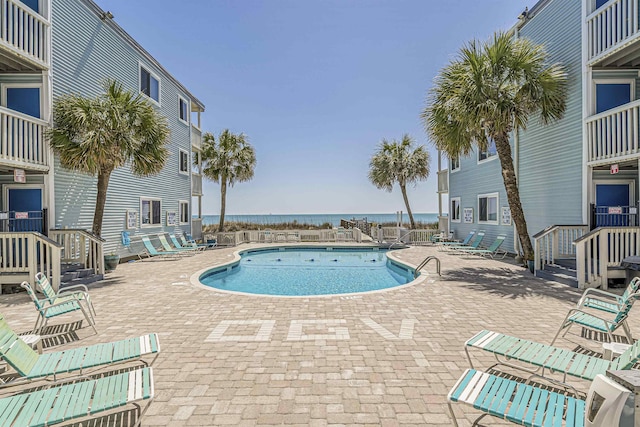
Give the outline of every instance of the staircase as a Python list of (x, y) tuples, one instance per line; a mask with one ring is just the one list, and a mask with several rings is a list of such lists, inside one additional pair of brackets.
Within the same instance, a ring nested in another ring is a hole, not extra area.
[(578, 288), (577, 272), (576, 267), (576, 260), (568, 258), (569, 259), (555, 259), (553, 264), (545, 264), (543, 268), (544, 269), (536, 270), (536, 276), (544, 279), (557, 282), (562, 283), (575, 288)]
[(63, 263), (61, 266), (61, 279), (60, 290), (64, 290), (64, 287), (82, 284), (86, 285), (103, 280), (104, 278), (104, 274), (96, 274), (93, 268), (85, 268), (81, 263)]

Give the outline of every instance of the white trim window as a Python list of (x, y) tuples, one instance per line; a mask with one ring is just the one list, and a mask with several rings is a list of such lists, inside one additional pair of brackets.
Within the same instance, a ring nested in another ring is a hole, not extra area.
[(478, 223), (491, 224), (498, 225), (498, 217), (499, 195), (498, 193), (492, 193), (490, 194), (484, 194), (478, 195)]
[(162, 225), (162, 214), (161, 216), (162, 208), (161, 199), (153, 198), (140, 198), (140, 221), (141, 227), (147, 227), (158, 226)]
[(451, 222), (461, 223), (461, 202), (460, 197), (450, 198), (450, 214)]
[[(1, 105), (6, 108), (40, 119), (44, 116), (43, 101), (43, 87), (42, 83), (2, 83), (2, 90)], [(17, 94), (17, 92), (15, 97), (11, 96), (12, 100), (18, 101), (19, 106), (9, 105), (9, 92), (19, 91), (24, 89), (30, 93)], [(29, 104), (28, 100), (32, 101), (37, 98), (38, 105), (37, 110), (35, 112), (33, 106)], [(35, 89), (38, 91), (33, 91)]]
[(160, 103), (160, 78), (155, 74), (147, 67), (139, 63), (139, 87), (140, 93), (144, 94), (159, 105)]
[(181, 149), (179, 149), (179, 172), (182, 174), (189, 174), (189, 155), (188, 151)]
[(592, 108), (593, 114), (597, 114), (619, 107), (635, 100), (635, 78), (613, 77), (615, 78), (595, 78), (592, 80), (593, 84), (593, 97)]
[(186, 124), (190, 123), (189, 122), (189, 104), (182, 96), (178, 95), (178, 117), (180, 121)]
[(487, 143), (487, 147), (483, 150), (479, 148), (478, 155), (478, 163), (492, 160), (497, 158), (497, 151), (495, 141), (493, 138), (488, 138)]
[(456, 172), (460, 170), (460, 157), (458, 156), (451, 158), (450, 159), (449, 163), (450, 167), (450, 171), (452, 172)]
[(187, 201), (182, 200), (180, 201), (179, 202), (179, 220), (180, 224), (189, 224), (190, 217), (189, 212), (189, 202)]

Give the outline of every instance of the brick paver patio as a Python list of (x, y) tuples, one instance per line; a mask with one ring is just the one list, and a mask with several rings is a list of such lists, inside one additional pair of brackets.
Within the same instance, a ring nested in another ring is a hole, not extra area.
[[(80, 340), (55, 349), (97, 343), (158, 331), (163, 349), (154, 366), (156, 396), (141, 424), (149, 426), (280, 425), (447, 426), (452, 424), (446, 406), (446, 394), (468, 364), (463, 348), (464, 341), (481, 329), (490, 329), (548, 343), (568, 310), (578, 299), (578, 290), (532, 277), (528, 271), (509, 262), (452, 256), (429, 247), (415, 247), (396, 252), (398, 258), (415, 266), (430, 253), (442, 260), (442, 277), (436, 276), (433, 264), (416, 284), (387, 291), (343, 297), (282, 298), (236, 295), (203, 288), (189, 283), (193, 272), (229, 261), (235, 249), (217, 249), (175, 262), (139, 262), (122, 264), (101, 283), (90, 290), (98, 315), (98, 336), (86, 327), (77, 332)], [(0, 311), (16, 331), (28, 331), (34, 324), (36, 312), (25, 294), (0, 295)], [(455, 406), (460, 425), (469, 425), (481, 415), (469, 407)], [(574, 349), (577, 342), (597, 351), (601, 346), (572, 334), (556, 344)], [(494, 362), (491, 355), (474, 352), (476, 367), (487, 368)], [(503, 425), (498, 419), (485, 416), (480, 425)], [(80, 319), (74, 314), (51, 323)], [(586, 391), (589, 383), (577, 381), (576, 385)], [(639, 331), (630, 321), (635, 336)]]

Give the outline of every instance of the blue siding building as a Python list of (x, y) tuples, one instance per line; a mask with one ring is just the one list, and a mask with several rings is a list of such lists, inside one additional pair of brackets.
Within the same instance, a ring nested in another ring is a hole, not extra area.
[[(625, 255), (636, 255), (640, 248), (638, 237), (638, 166), (640, 159), (638, 80), (640, 69), (640, 2), (636, 0), (542, 0), (523, 13), (512, 30), (514, 37), (525, 37), (545, 46), (551, 61), (563, 64), (568, 74), (567, 111), (561, 120), (545, 126), (535, 117), (531, 117), (527, 128), (514, 131), (511, 141), (519, 188), (529, 232), (536, 244), (535, 270), (553, 267), (562, 260), (569, 260), (569, 270), (577, 269), (576, 282), (583, 286), (607, 286), (608, 279), (621, 275), (616, 269)], [(517, 235), (511, 221), (498, 159), (493, 148), (486, 153), (474, 153), (469, 157), (450, 160), (447, 172), (438, 174), (444, 182), (439, 188), (449, 189), (450, 229), (461, 238), (471, 229), (485, 230), (489, 243), (498, 234), (507, 234), (507, 248), (514, 253), (519, 253)]]

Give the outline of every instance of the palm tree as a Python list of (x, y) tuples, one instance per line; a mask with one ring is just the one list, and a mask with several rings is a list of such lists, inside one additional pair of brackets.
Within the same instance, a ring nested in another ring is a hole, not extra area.
[(487, 42), (472, 41), (461, 49), (458, 57), (440, 71), (430, 92), (428, 104), (421, 115), (426, 130), (436, 147), (448, 154), (450, 158), (469, 154), (473, 148), (486, 149), (490, 140), (494, 141), (501, 165), (504, 184), (511, 213), (519, 237), (525, 260), (532, 260), (534, 254), (521, 203), (513, 163), (509, 134), (516, 129), (526, 129), (530, 115), (537, 114), (544, 125), (563, 117), (565, 107), (567, 76), (561, 64), (548, 64), (548, 58), (543, 46), (535, 44), (527, 39), (516, 39), (511, 34), (498, 32)]
[(250, 181), (253, 177), (256, 164), (256, 157), (254, 148), (248, 143), (246, 135), (242, 134), (236, 135), (226, 129), (219, 135), (217, 143), (213, 134), (207, 132), (203, 136), (203, 147), (202, 151), (203, 173), (206, 177), (221, 185), (221, 211), (218, 231), (223, 232), (226, 205), (226, 198), (227, 186), (232, 187), (235, 183)]
[(376, 152), (371, 159), (368, 178), (378, 188), (391, 192), (396, 182), (400, 187), (410, 220), (411, 228), (415, 230), (415, 224), (406, 191), (406, 185), (428, 178), (430, 171), (430, 155), (423, 145), (414, 149), (414, 140), (406, 133), (400, 142), (394, 140), (390, 142), (385, 139), (382, 140)]
[(72, 94), (64, 95), (55, 100), (53, 107), (54, 128), (50, 129), (47, 134), (52, 150), (59, 156), (62, 167), (97, 176), (97, 193), (92, 230), (94, 234), (100, 236), (110, 176), (114, 170), (130, 162), (132, 171), (135, 175), (143, 177), (159, 173), (163, 168), (169, 153), (165, 146), (169, 136), (167, 120), (141, 95), (124, 89), (121, 83), (114, 80), (108, 80), (102, 85), (105, 92), (91, 99)]

